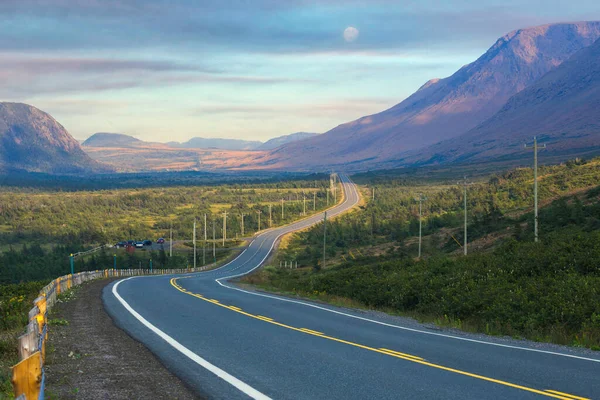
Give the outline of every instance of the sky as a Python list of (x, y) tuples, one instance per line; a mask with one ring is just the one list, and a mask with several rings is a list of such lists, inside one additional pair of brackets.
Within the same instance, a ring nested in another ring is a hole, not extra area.
[(362, 116), (382, 111), (405, 99), (430, 79), (447, 77), (485, 52), (499, 37), (515, 29), (555, 22), (600, 20), (600, 1), (456, 0), (437, 1), (338, 0), (0, 0), (0, 101), (25, 102), (51, 114), (75, 137), (82, 140), (97, 132), (120, 132), (153, 142), (184, 141), (196, 136), (261, 140), (300, 131), (321, 133)]

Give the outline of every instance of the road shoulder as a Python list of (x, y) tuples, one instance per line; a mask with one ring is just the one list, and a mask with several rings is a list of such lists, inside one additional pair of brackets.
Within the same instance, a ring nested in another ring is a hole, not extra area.
[(76, 290), (72, 299), (57, 304), (51, 314), (46, 366), (48, 399), (131, 399), (144, 398), (199, 399), (179, 379), (169, 372), (151, 352), (142, 344), (133, 339), (115, 325), (109, 315), (105, 312), (102, 300), (102, 290), (112, 280), (98, 280), (83, 285)]

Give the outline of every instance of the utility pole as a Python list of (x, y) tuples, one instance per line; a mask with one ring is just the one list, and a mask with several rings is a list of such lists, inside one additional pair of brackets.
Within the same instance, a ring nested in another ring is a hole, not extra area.
[(316, 192), (314, 192), (313, 195), (313, 211), (316, 211)]
[(375, 186), (373, 186), (372, 191), (372, 200), (374, 203), (375, 199)]
[(324, 222), (323, 237), (323, 269), (325, 268), (326, 262), (326, 231), (327, 215), (327, 211), (325, 211), (324, 213), (324, 217), (323, 224)]
[(227, 212), (224, 212), (223, 215), (223, 247), (225, 247), (226, 238), (227, 228)]
[(173, 239), (173, 231), (172, 222), (171, 220), (170, 233), (170, 243), (169, 250), (170, 248), (169, 256), (172, 257)]
[(538, 243), (538, 148), (546, 149), (546, 145), (540, 146), (538, 145), (536, 136), (534, 136), (534, 142), (533, 146), (527, 146), (525, 143), (524, 148), (533, 148), (534, 152), (534, 241)]
[(258, 231), (262, 230), (261, 229), (261, 217), (262, 211), (260, 210), (257, 211), (258, 215)]
[(212, 227), (213, 245), (213, 259), (216, 264), (216, 235), (215, 220), (213, 215), (212, 222)]
[(467, 254), (467, 200), (467, 187), (473, 183), (471, 182), (469, 183), (466, 176), (464, 176), (464, 180), (463, 183), (459, 182), (456, 184), (464, 186), (463, 187), (464, 191), (463, 198), (464, 196), (464, 244), (463, 249), (465, 257)]
[(327, 205), (328, 207), (330, 202), (329, 197), (330, 197), (329, 195), (330, 189), (327, 189)]
[(193, 248), (194, 258), (193, 263), (195, 269), (196, 267), (196, 257), (197, 259), (196, 250), (196, 218), (194, 219), (193, 230)]
[(241, 236), (244, 237), (244, 215), (242, 212), (241, 217)]
[(306, 197), (304, 193), (303, 195), (303, 214), (305, 217), (306, 213)]
[(284, 216), (284, 199), (281, 199), (282, 213), (282, 222), (283, 224)]
[(269, 226), (271, 229), (272, 225), (272, 204), (269, 204)]
[(203, 265), (206, 265), (206, 252), (207, 234), (207, 215), (205, 212), (204, 217), (204, 235), (203, 254)]
[(420, 201), (419, 202), (419, 241), (418, 252), (418, 256), (419, 260), (421, 258), (422, 240), (422, 202), (427, 199), (421, 194), (418, 195), (420, 196), (414, 200)]

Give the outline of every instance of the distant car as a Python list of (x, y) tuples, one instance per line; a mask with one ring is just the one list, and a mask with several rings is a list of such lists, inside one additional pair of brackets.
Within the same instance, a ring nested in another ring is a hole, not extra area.
[(163, 244), (165, 243), (165, 239), (164, 238), (160, 238), (157, 240), (157, 244)]
[(127, 243), (127, 245), (132, 246), (136, 245), (135, 244), (135, 241), (132, 240), (128, 240)]
[(129, 244), (125, 241), (121, 241), (115, 244), (116, 249), (117, 248), (123, 248), (127, 246)]
[(150, 240), (144, 240), (143, 243), (144, 246), (152, 246), (152, 241)]
[(144, 246), (144, 242), (140, 241), (136, 242), (135, 243), (135, 247), (138, 248), (143, 248)]

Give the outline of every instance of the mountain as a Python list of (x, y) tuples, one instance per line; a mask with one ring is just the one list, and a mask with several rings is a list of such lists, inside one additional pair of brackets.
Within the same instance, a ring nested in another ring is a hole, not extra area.
[(285, 145), (254, 161), (259, 165), (268, 165), (274, 168), (297, 169), (316, 169), (333, 166), (358, 169), (371, 168), (400, 162), (403, 153), (428, 146), (444, 140), (454, 138), (472, 129), (497, 113), (512, 96), (521, 91), (558, 66), (576, 52), (594, 43), (600, 36), (600, 22), (581, 22), (547, 25), (514, 31), (500, 38), (487, 52), (474, 62), (463, 67), (447, 79), (432, 79), (404, 101), (385, 111), (344, 124), (313, 138)]
[(109, 172), (108, 168), (92, 160), (82, 149), (79, 143), (53, 118), (48, 114), (27, 104), (1, 102), (0, 107), (0, 166), (6, 171), (18, 169), (35, 172), (62, 173), (81, 173), (101, 171)]
[(529, 152), (524, 151), (522, 143), (531, 142), (533, 136), (537, 136), (539, 141), (549, 145), (544, 153), (549, 155), (590, 154), (600, 154), (600, 38), (592, 45), (579, 51), (568, 60), (533, 84), (511, 98), (498, 113), (477, 127), (453, 140), (441, 142), (424, 151), (407, 158), (407, 162), (422, 164), (435, 164), (453, 162), (479, 162), (485, 160), (531, 157)]
[(272, 150), (286, 144), (310, 138), (314, 137), (318, 135), (317, 133), (299, 132), (293, 134), (285, 135), (273, 138), (264, 143), (260, 146), (255, 149), (257, 150), (265, 151), (268, 150)]
[(82, 143), (83, 146), (90, 147), (132, 147), (138, 145), (144, 144), (145, 142), (131, 136), (119, 133), (109, 133), (99, 132), (101, 133), (96, 133), (91, 136)]
[(262, 145), (263, 143), (259, 141), (249, 141), (234, 139), (206, 138), (196, 137), (184, 143), (171, 142), (167, 143), (172, 147), (187, 148), (195, 148), (208, 149), (212, 148), (226, 150), (253, 150)]

